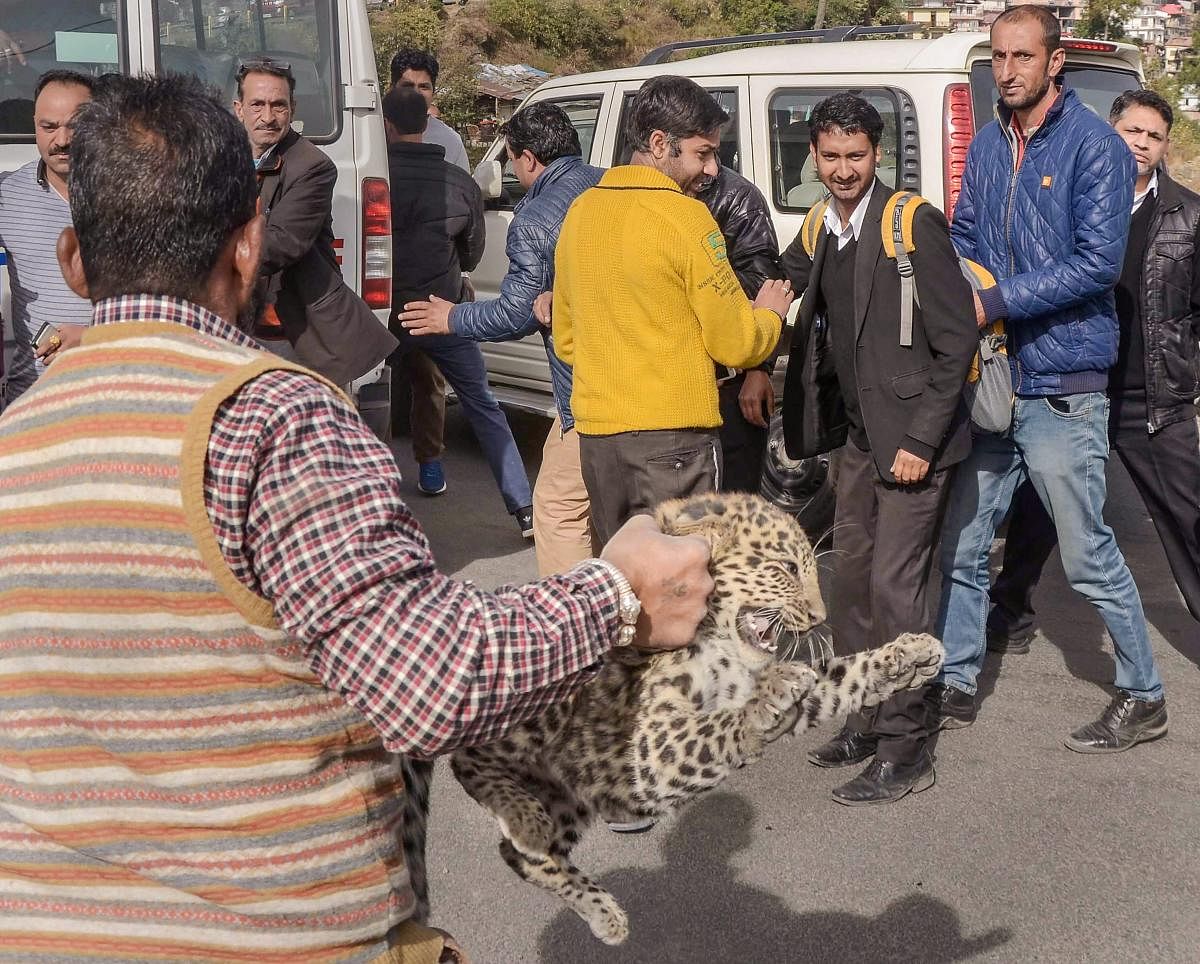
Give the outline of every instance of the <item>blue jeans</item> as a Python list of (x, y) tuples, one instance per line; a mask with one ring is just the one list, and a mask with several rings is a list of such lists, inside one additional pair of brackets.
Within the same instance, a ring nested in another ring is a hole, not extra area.
[(1117, 687), (1144, 701), (1163, 695), (1141, 602), (1130, 571), (1102, 514), (1106, 496), (1105, 466), (1108, 458), (1108, 398), (1102, 393), (1083, 393), (1052, 398), (1017, 398), (1010, 432), (1003, 435), (978, 435), (969, 456), (958, 468), (943, 526), (941, 556), (942, 594), (936, 628), (947, 652), (940, 679), (945, 683), (973, 695), (984, 655), (989, 598), (989, 550), (996, 529), (1008, 511), (1016, 487), (1027, 475), (1052, 518), (1060, 539), (1060, 553), (1067, 581), (1096, 607), (1115, 645)]
[(433, 335), (416, 337), (403, 330), (392, 327), (400, 342), (400, 347), (389, 362), (394, 366), (400, 361), (397, 356), (412, 348), (419, 348), (433, 360), (455, 392), (492, 472), (510, 514), (533, 504), (531, 487), (510, 427), (500, 406), (488, 386), (485, 364), (478, 344), (455, 335)]

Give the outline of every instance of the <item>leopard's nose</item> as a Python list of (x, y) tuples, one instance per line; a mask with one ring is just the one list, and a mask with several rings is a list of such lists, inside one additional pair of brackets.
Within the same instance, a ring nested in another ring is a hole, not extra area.
[(819, 595), (813, 601), (809, 608), (810, 617), (814, 626), (825, 622), (827, 615), (826, 607)]

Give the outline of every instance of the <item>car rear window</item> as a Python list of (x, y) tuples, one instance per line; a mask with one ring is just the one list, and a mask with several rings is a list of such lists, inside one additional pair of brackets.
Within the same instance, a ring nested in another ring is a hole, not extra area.
[[(1142, 86), (1136, 73), (1126, 70), (1068, 63), (1063, 72), (1065, 81), (1074, 89), (1082, 101), (1100, 117), (1107, 120), (1112, 103), (1119, 94)], [(993, 119), (998, 95), (989, 61), (976, 61), (971, 67), (971, 88), (974, 119), (977, 130)]]
[(126, 45), (123, 33), (123, 4), (109, 0), (0, 0), (0, 141), (32, 141), (34, 134), (33, 109), (35, 88), (41, 75), (53, 69), (69, 69), (93, 76), (122, 69), (126, 62)]

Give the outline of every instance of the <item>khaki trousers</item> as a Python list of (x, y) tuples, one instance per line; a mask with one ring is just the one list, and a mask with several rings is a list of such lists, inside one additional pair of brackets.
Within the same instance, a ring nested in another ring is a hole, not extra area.
[(594, 545), (590, 514), (590, 505), (580, 466), (579, 437), (574, 429), (563, 432), (560, 418), (556, 415), (543, 447), (542, 461), (533, 492), (535, 553), (540, 577), (565, 572), (581, 561), (597, 554), (602, 546)]

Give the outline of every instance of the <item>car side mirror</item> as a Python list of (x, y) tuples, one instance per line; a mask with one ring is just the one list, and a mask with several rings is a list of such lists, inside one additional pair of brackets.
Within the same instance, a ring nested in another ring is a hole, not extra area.
[(473, 178), (479, 186), (485, 200), (494, 200), (501, 197), (503, 185), (502, 179), (503, 175), (503, 168), (500, 160), (484, 160), (476, 168), (473, 174)]

